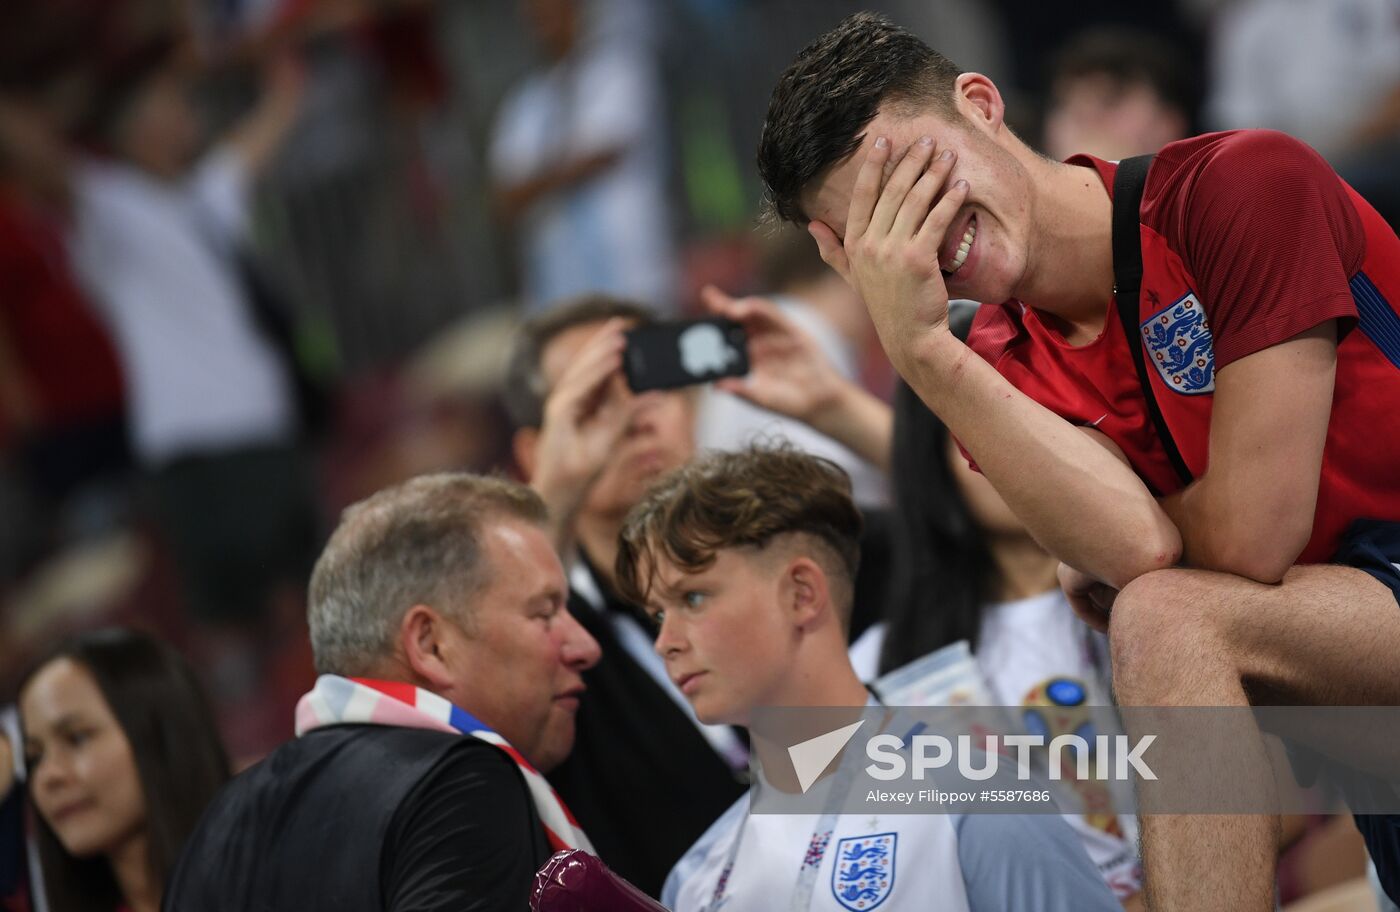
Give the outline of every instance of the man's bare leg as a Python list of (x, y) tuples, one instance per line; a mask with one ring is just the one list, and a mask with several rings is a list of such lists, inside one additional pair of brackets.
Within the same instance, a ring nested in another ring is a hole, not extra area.
[[(1123, 706), (1247, 706), (1250, 693), (1267, 693), (1269, 702), (1308, 705), (1400, 705), (1400, 607), (1389, 589), (1361, 571), (1335, 566), (1294, 567), (1279, 586), (1268, 586), (1230, 575), (1190, 570), (1168, 570), (1146, 575), (1125, 587), (1114, 604), (1110, 628), (1115, 692)], [(1214, 910), (1272, 910), (1278, 822), (1274, 815), (1224, 816), (1157, 815), (1143, 817), (1142, 836), (1148, 907), (1155, 912)], [(1241, 734), (1240, 757), (1263, 771), (1268, 761), (1263, 739), (1256, 732)]]

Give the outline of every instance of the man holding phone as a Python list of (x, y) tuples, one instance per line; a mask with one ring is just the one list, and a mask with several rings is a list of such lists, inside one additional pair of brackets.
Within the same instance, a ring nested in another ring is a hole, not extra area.
[(549, 777), (592, 840), (601, 858), (616, 872), (655, 897), (673, 863), (744, 790), (735, 774), (748, 764), (745, 745), (730, 727), (700, 725), (651, 649), (652, 631), (637, 609), (616, 595), (612, 577), (619, 530), (627, 513), (656, 479), (689, 461), (694, 451), (695, 391), (682, 388), (633, 393), (622, 374), (629, 328), (659, 326), (645, 306), (598, 294), (563, 304), (523, 325), (508, 367), (505, 403), (517, 427), (512, 444), (518, 466), (548, 506), (556, 542), (571, 570), (569, 608), (601, 646), (602, 660), (583, 674), (588, 690), (579, 711), (574, 751)]

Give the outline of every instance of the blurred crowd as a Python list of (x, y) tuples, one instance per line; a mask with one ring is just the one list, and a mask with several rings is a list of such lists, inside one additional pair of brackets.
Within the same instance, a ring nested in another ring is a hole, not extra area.
[[(1400, 225), (1400, 5), (1396, 0), (1181, 0), (1151, 4), (938, 0), (236, 0), (7, 0), (0, 10), (0, 705), (41, 692), (104, 706), (139, 747), (121, 701), (142, 699), (122, 650), (154, 665), (193, 753), (188, 790), (144, 811), (184, 834), (228, 770), (251, 763), (291, 736), (294, 703), (316, 682), (306, 616), (309, 573), (345, 506), (425, 472), (499, 472), (530, 483), (550, 510), (560, 553), (576, 553), (568, 596), (603, 655), (630, 655), (588, 680), (594, 699), (650, 705), (644, 734), (628, 710), (581, 719), (578, 747), (550, 778), (610, 864), (654, 895), (671, 865), (741, 791), (748, 746), (729, 726), (702, 726), (661, 687), (644, 621), (619, 595), (613, 572), (622, 520), (655, 480), (700, 453), (778, 437), (844, 467), (867, 519), (850, 638), (863, 680), (957, 640), (996, 644), (978, 654), (999, 700), (1009, 706), (1058, 668), (1027, 668), (1013, 631), (1028, 623), (1083, 661), (1073, 675), (1107, 686), (1103, 645), (1054, 601), (1056, 561), (1043, 554), (887, 363), (861, 301), (799, 232), (757, 225), (761, 187), (751, 160), (772, 84), (797, 50), (859, 6), (880, 10), (1003, 88), (1012, 129), (1047, 156), (1121, 159), (1203, 131), (1266, 126), (1306, 140), (1394, 225)], [(613, 451), (587, 426), (608, 328), (715, 310), (749, 326), (755, 373), (696, 394), (660, 394)], [(1364, 872), (1360, 842), (1322, 808), (1293, 822), (1282, 893), (1288, 901)], [(646, 814), (676, 797), (645, 794), (651, 757), (617, 758), (618, 737), (692, 743), (675, 775), (691, 783), (672, 830), (638, 841)], [(930, 586), (945, 587), (950, 608), (932, 624), (914, 608)], [(773, 312), (751, 313), (706, 286), (772, 298)], [(135, 750), (140, 776), (164, 776), (166, 759)], [(1111, 821), (1101, 865), (1133, 834)], [(209, 707), (178, 702), (188, 679), (209, 695)], [(638, 820), (607, 817), (625, 792)], [(85, 634), (116, 624), (145, 634)], [(120, 876), (122, 890), (159, 889)]]

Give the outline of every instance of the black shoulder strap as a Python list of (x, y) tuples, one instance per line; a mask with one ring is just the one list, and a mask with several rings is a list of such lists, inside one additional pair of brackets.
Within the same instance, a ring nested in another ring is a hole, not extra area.
[(1112, 246), (1116, 305), (1129, 348), (1132, 354), (1149, 414), (1158, 437), (1176, 473), (1184, 485), (1194, 480), (1174, 440), (1157, 403), (1145, 359), (1141, 334), (1139, 305), (1142, 270), (1140, 226), (1140, 205), (1153, 155), (1148, 154), (1125, 159), (1119, 163), (1114, 181), (1112, 227)]

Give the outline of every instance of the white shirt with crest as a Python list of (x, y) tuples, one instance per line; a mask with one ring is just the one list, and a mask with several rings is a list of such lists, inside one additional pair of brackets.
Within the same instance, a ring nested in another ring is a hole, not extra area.
[[(674, 912), (864, 912), (868, 910), (938, 910), (942, 912), (1117, 912), (1120, 908), (1069, 826), (1056, 815), (881, 814), (805, 815), (748, 813), (752, 789), (713, 824), (672, 870), (662, 891), (661, 902)], [(834, 776), (815, 784), (806, 795), (820, 808)], [(772, 788), (760, 774), (755, 789)]]

